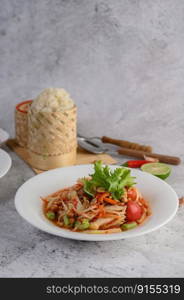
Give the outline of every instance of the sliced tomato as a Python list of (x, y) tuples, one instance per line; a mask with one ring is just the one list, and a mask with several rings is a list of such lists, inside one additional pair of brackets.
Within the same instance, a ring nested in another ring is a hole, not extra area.
[(128, 221), (135, 221), (141, 218), (142, 214), (143, 213), (142, 208), (138, 203), (131, 200), (130, 199), (127, 203), (127, 205), (126, 216)]
[(127, 197), (131, 199), (132, 200), (136, 200), (137, 196), (137, 192), (136, 189), (132, 188), (129, 188), (127, 192)]

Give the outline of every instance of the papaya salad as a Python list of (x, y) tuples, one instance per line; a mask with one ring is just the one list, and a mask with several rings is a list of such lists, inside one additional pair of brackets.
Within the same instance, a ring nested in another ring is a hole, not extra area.
[(43, 211), (45, 216), (57, 226), (76, 232), (90, 233), (94, 234), (98, 233), (101, 234), (116, 233), (135, 228), (141, 224), (152, 214), (148, 203), (142, 196), (140, 192), (135, 186), (135, 177), (131, 177), (131, 171), (125, 167), (117, 168), (113, 171), (111, 170), (109, 166), (103, 166), (101, 161), (94, 162), (94, 173), (86, 177), (78, 179), (75, 185), (60, 190), (45, 197), (41, 197), (43, 204)]

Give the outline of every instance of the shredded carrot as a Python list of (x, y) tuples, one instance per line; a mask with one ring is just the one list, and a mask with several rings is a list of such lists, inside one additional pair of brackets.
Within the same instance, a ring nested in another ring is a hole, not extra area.
[(43, 202), (48, 203), (48, 199), (41, 197), (40, 197)]
[(74, 185), (74, 189), (77, 191), (83, 187), (84, 186), (80, 183), (76, 183), (78, 184)]
[(114, 205), (114, 204), (118, 204), (119, 202), (111, 198), (104, 198), (103, 200), (106, 202)]
[(75, 222), (75, 218), (71, 218), (73, 217), (69, 218), (70, 224), (73, 224)]
[(115, 204), (119, 203), (118, 201), (108, 197), (110, 196), (108, 195), (111, 195), (107, 192), (102, 192), (104, 193), (100, 193), (96, 195), (96, 199), (101, 203), (104, 201), (111, 204)]
[(108, 197), (109, 195), (109, 193), (107, 192), (102, 192), (104, 193), (100, 193), (96, 195), (96, 199), (101, 203), (103, 202), (104, 198)]
[(143, 213), (141, 217), (141, 218), (136, 221), (138, 224), (142, 224), (146, 218), (146, 211), (147, 211), (144, 207), (143, 212)]
[(142, 198), (139, 198), (138, 202), (139, 202), (146, 208), (148, 208), (148, 204), (146, 200)]
[(115, 219), (112, 221), (117, 220), (121, 218), (120, 216), (109, 213), (107, 213), (103, 216), (106, 218), (107, 217), (112, 217)]
[(98, 217), (104, 217), (105, 213), (104, 209), (104, 205), (102, 204), (100, 204), (99, 207), (99, 212)]

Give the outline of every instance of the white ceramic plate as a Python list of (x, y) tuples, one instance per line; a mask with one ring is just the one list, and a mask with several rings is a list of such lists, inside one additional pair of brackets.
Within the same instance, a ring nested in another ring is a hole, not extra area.
[(0, 178), (4, 176), (9, 170), (11, 166), (12, 162), (11, 158), (8, 153), (1, 149), (0, 150)]
[[(106, 234), (88, 234), (76, 232), (72, 232), (58, 227), (54, 225), (48, 220), (45, 217), (42, 211), (42, 204), (39, 196), (45, 196), (62, 188), (70, 186), (74, 184), (78, 178), (84, 177), (93, 172), (93, 165), (80, 165), (70, 167), (60, 168), (45, 172), (30, 179), (21, 186), (17, 192), (15, 198), (15, 205), (17, 210), (22, 217), (34, 226), (43, 231), (59, 236), (67, 238), (79, 240), (98, 241), (115, 240), (134, 237), (148, 233), (157, 229), (164, 225), (174, 217), (178, 208), (178, 197), (174, 190), (166, 183), (162, 180), (150, 174), (136, 170), (132, 170), (132, 175), (136, 176), (137, 186), (140, 190), (142, 194), (150, 203), (152, 211), (152, 215), (148, 221), (134, 229), (122, 233)], [(112, 170), (118, 166), (111, 166)]]

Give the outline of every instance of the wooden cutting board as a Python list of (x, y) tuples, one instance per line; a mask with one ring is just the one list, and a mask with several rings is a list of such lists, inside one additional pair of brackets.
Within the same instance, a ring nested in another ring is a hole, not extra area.
[[(77, 158), (76, 165), (85, 164), (89, 164), (95, 162), (96, 160), (100, 160), (105, 164), (115, 164), (116, 162), (116, 160), (109, 155), (107, 154), (94, 154), (90, 153), (83, 149), (79, 148), (77, 150)], [(28, 162), (28, 157), (29, 155), (27, 149), (22, 147), (18, 145), (15, 139), (9, 139), (6, 144), (13, 151), (23, 160), (31, 167), (36, 174), (38, 174), (44, 172), (43, 170), (36, 169), (31, 166)]]

